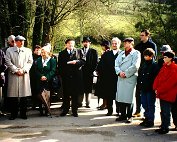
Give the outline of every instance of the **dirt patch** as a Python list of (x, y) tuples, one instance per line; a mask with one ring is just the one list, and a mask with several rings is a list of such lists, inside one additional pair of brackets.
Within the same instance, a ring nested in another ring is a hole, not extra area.
[(109, 131), (99, 131), (84, 129), (69, 129), (65, 130), (60, 130), (66, 133), (69, 133), (81, 135), (86, 135), (99, 134), (105, 136), (114, 137), (117, 135), (113, 132)]

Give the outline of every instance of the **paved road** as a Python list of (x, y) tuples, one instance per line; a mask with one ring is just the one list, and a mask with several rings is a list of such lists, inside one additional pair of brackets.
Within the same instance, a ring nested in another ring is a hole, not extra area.
[[(0, 118), (0, 142), (78, 142), (137, 142), (168, 142), (166, 141), (173, 142), (177, 141), (177, 132), (172, 131), (168, 134), (164, 135), (159, 135), (154, 132), (154, 129), (158, 128), (160, 123), (159, 114), (159, 107), (156, 107), (156, 111), (155, 128), (145, 128), (137, 125), (141, 122), (141, 119), (135, 118), (132, 124), (126, 124), (123, 122), (115, 122), (116, 116), (104, 116), (107, 112), (106, 110), (102, 111), (99, 111), (96, 109), (97, 105), (97, 99), (94, 97), (92, 97), (91, 105), (91, 109), (85, 108), (79, 108), (79, 117), (77, 118), (69, 115), (65, 117), (59, 117), (59, 113), (60, 113), (58, 108), (62, 103), (57, 103), (52, 105), (52, 112), (53, 116), (52, 118), (46, 117), (39, 117), (39, 112), (31, 109), (28, 113), (28, 120), (23, 120), (19, 118), (12, 121), (7, 119), (6, 117)], [(157, 101), (157, 106), (159, 105)]]

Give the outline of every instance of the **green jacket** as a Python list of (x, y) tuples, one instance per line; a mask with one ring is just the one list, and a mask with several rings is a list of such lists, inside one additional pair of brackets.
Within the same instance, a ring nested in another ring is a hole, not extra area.
[(43, 66), (42, 59), (42, 57), (39, 57), (37, 60), (35, 70), (36, 70), (36, 74), (37, 78), (36, 77), (37, 81), (37, 88), (40, 89), (41, 87), (42, 81), (40, 80), (42, 76), (46, 76), (47, 80), (46, 82), (49, 86), (49, 84), (51, 80), (55, 75), (56, 70), (56, 66), (57, 62), (56, 59), (52, 58), (49, 58), (51, 59), (47, 62), (46, 66)]

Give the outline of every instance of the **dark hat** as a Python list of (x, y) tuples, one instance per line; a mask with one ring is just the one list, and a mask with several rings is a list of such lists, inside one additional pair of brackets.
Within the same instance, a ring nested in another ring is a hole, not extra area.
[(125, 42), (127, 41), (130, 42), (134, 41), (134, 39), (130, 37), (126, 38), (122, 41)]
[(99, 45), (104, 46), (110, 47), (110, 42), (106, 40), (105, 40)]
[(173, 59), (175, 55), (173, 52), (169, 51), (168, 51), (164, 53), (163, 56), (167, 56), (168, 58), (172, 58)]
[(163, 45), (160, 50), (160, 52), (163, 52), (172, 51), (170, 46), (168, 45)]
[(15, 41), (22, 41), (27, 40), (22, 36), (19, 35), (15, 37)]
[(90, 42), (91, 41), (89, 37), (83, 37), (83, 41), (81, 42), (86, 42), (86, 41)]

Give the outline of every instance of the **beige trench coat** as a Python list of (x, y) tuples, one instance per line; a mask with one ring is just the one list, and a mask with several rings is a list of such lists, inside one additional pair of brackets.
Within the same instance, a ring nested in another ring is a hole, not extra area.
[[(31, 67), (33, 62), (32, 53), (31, 49), (25, 47), (21, 47), (20, 50), (19, 54), (18, 52), (18, 48), (16, 47), (10, 47), (12, 48), (8, 48), (6, 52), (6, 56), (5, 58), (6, 64), (8, 68), (8, 92), (7, 96), (10, 97), (22, 97), (31, 96), (31, 91), (30, 82), (29, 71)], [(17, 70), (18, 68), (22, 68), (25, 73), (23, 76), (19, 76), (14, 73), (18, 71)]]

